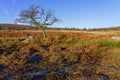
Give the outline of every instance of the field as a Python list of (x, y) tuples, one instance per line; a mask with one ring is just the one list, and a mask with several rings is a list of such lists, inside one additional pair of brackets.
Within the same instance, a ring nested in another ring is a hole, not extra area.
[[(118, 31), (94, 31), (64, 30), (46, 30), (47, 38), (43, 39), (41, 31), (33, 30), (1, 30), (0, 33), (0, 80), (120, 80), (120, 41), (111, 39), (111, 37), (116, 36), (120, 36), (120, 32)], [(34, 37), (33, 38), (33, 39), (28, 42), (23, 42), (22, 39), (26, 37), (28, 34)]]

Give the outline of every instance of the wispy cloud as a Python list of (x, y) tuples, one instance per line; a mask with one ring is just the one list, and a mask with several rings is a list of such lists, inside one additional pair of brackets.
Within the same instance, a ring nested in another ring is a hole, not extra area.
[(5, 9), (3, 9), (3, 12), (7, 15), (11, 14), (10, 13), (9, 10)]

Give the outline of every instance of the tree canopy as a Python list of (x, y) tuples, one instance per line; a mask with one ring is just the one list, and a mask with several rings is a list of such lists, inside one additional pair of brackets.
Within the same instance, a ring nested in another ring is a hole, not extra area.
[(54, 11), (50, 10), (52, 9), (46, 10), (43, 8), (37, 5), (38, 6), (33, 5), (29, 7), (29, 9), (22, 10), (21, 13), (20, 12), (18, 19), (17, 17), (15, 21), (17, 22), (31, 24), (31, 25), (39, 28), (42, 29), (42, 30), (44, 34), (45, 37), (45, 35), (44, 29), (46, 29), (48, 25), (49, 26), (50, 26), (59, 21), (59, 20), (55, 15)]

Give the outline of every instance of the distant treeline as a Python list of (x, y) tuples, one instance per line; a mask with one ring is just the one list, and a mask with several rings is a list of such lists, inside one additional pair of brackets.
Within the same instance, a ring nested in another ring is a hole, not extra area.
[[(25, 25), (11, 24), (0, 24), (0, 30), (38, 30), (38, 28), (33, 26)], [(120, 30), (120, 26), (115, 27), (104, 28), (100, 28), (86, 29), (87, 28), (80, 29), (73, 27), (75, 28), (51, 28), (49, 27), (46, 29), (51, 30), (81, 30), (94, 31), (102, 31), (115, 30)]]
[(90, 30), (97, 31), (102, 31), (115, 30), (120, 30), (120, 26), (115, 26), (117, 27), (113, 27), (103, 28), (96, 28)]
[[(33, 26), (25, 25), (11, 24), (0, 24), (0, 30), (38, 30), (38, 28)], [(50, 30), (48, 29), (53, 30), (81, 30), (83, 29), (71, 28), (51, 28), (49, 27), (46, 29)]]

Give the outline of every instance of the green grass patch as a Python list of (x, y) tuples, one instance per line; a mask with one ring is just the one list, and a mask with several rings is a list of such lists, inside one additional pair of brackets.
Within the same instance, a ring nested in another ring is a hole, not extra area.
[(87, 44), (87, 41), (82, 40), (78, 41), (72, 40), (65, 40), (63, 41), (59, 44), (63, 44), (64, 46), (64, 44), (73, 45), (78, 45), (82, 46)]
[(62, 44), (76, 44), (78, 42), (74, 40), (65, 40), (60, 43)]
[(102, 46), (109, 48), (120, 48), (120, 41), (110, 40), (102, 40), (104, 41), (100, 41), (99, 44)]
[(81, 45), (84, 46), (82, 45), (87, 45), (88, 43), (88, 42), (84, 40), (81, 40), (76, 43), (76, 44)]
[(5, 48), (11, 46), (13, 43), (11, 40), (2, 38), (1, 40), (0, 38), (0, 48)]
[(120, 53), (114, 53), (113, 52), (112, 57), (116, 59), (120, 59)]

